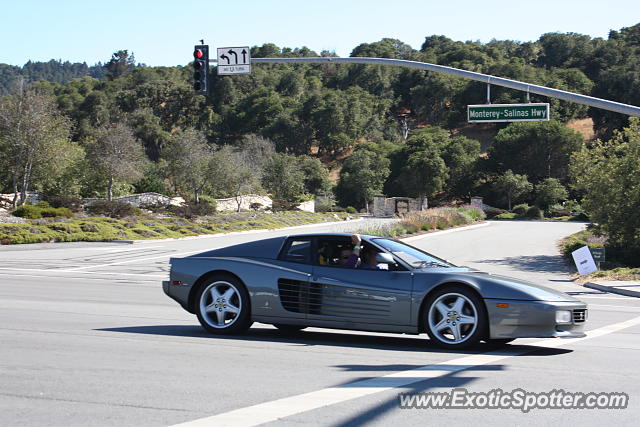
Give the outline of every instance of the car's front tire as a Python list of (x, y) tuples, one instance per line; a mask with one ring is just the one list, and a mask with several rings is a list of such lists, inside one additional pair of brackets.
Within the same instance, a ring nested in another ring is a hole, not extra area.
[(424, 326), (431, 340), (440, 347), (455, 350), (459, 350), (475, 344), (486, 336), (487, 326), (487, 312), (483, 302), (476, 293), (466, 287), (458, 285), (449, 285), (436, 290), (428, 298), (423, 308), (422, 318)]
[(204, 281), (199, 288), (196, 300), (196, 313), (200, 323), (206, 331), (215, 334), (238, 334), (246, 331), (252, 325), (249, 295), (243, 283), (236, 278), (230, 275), (219, 274), (211, 277)]

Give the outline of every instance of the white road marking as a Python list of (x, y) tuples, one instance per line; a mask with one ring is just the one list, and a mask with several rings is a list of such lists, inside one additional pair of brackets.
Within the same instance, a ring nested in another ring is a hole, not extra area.
[(137, 262), (140, 261), (147, 261), (149, 260), (166, 258), (177, 257), (203, 252), (205, 251), (201, 249), (199, 250), (186, 252), (173, 254), (167, 254), (150, 257), (142, 258), (131, 259), (123, 261), (111, 262), (112, 263), (95, 264), (86, 266), (69, 268), (55, 269), (44, 270), (40, 269), (26, 269), (4, 268), (0, 268), (0, 270), (9, 270), (32, 271), (62, 272), (77, 272), (81, 270), (111, 266)]
[(573, 294), (568, 294), (576, 298), (580, 299), (584, 298), (601, 299), (621, 300), (632, 301), (638, 301), (631, 299), (634, 297), (616, 297), (601, 295), (603, 296), (597, 295), (593, 295)]
[(589, 303), (588, 305), (589, 309), (591, 307), (604, 307), (623, 308), (631, 308), (640, 309), (640, 306), (628, 305), (615, 305), (603, 304)]
[[(499, 351), (482, 354), (466, 356), (414, 369), (399, 372), (375, 378), (368, 379), (267, 402), (176, 425), (173, 427), (240, 426), (255, 426), (312, 410), (373, 394), (380, 392), (402, 387), (418, 382), (440, 377), (474, 367), (493, 363), (533, 351), (532, 349), (520, 350), (514, 349), (510, 351)], [(586, 337), (574, 339), (547, 339), (531, 343), (527, 345), (552, 348), (560, 347), (577, 342), (598, 337), (640, 324), (640, 316), (629, 320), (599, 328), (588, 332)]]
[[(95, 276), (99, 275), (120, 276), (129, 276), (149, 278), (168, 278), (169, 274), (167, 270), (166, 275), (156, 275), (137, 273), (127, 273), (105, 272), (74, 271), (71, 273), (78, 274), (90, 274)], [(49, 275), (44, 276), (40, 275), (35, 275), (19, 274), (7, 272), (0, 271), (0, 275), (13, 276), (49, 277), (47, 278), (51, 277), (50, 273), (67, 273), (71, 271), (62, 270), (30, 269), (20, 269), (4, 268), (0, 268), (0, 270), (10, 271), (27, 272), (45, 272)]]

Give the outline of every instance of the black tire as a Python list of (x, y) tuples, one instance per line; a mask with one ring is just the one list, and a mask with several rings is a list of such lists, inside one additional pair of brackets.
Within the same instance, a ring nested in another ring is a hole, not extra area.
[[(203, 328), (209, 333), (222, 335), (233, 334), (239, 334), (247, 331), (252, 324), (250, 298), (244, 284), (232, 275), (218, 274), (207, 279), (200, 285), (196, 296), (195, 309), (198, 319)], [(215, 291), (219, 297), (214, 298)]]
[(299, 325), (279, 324), (274, 324), (274, 325), (277, 329), (283, 333), (288, 334), (295, 334), (300, 333), (304, 328), (305, 330), (306, 326)]
[(476, 344), (487, 336), (488, 327), (487, 312), (484, 302), (473, 290), (461, 285), (449, 285), (438, 289), (431, 294), (425, 302), (421, 315), (423, 326), (433, 343), (442, 348), (454, 350), (460, 350)]

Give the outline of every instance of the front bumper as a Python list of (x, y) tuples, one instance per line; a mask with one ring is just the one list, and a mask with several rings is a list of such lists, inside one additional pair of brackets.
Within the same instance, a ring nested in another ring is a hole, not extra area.
[[(585, 336), (584, 327), (586, 321), (587, 305), (579, 302), (522, 301), (490, 299), (485, 299), (488, 313), (490, 338), (494, 339), (503, 338), (550, 338), (554, 337), (565, 338), (580, 338)], [(555, 314), (557, 310), (569, 310), (576, 313), (584, 311), (584, 320), (580, 320), (580, 316), (576, 315), (572, 322), (567, 324), (556, 324)]]

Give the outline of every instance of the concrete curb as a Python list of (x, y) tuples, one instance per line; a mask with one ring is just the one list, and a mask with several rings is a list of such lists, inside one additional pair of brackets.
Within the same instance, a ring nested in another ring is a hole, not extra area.
[(399, 239), (404, 242), (410, 242), (424, 238), (434, 235), (440, 235), (444, 234), (449, 233), (483, 227), (491, 225), (491, 222), (481, 222), (483, 223), (466, 226), (457, 227), (443, 230), (436, 230), (418, 235)]
[(605, 292), (617, 294), (632, 297), (640, 298), (640, 291), (636, 291), (622, 288), (623, 287), (609, 286), (600, 284), (598, 283), (588, 282), (583, 284), (584, 287)]
[(243, 234), (262, 233), (284, 230), (304, 228), (308, 228), (321, 225), (323, 226), (328, 225), (334, 225), (363, 221), (362, 217), (349, 220), (326, 222), (320, 222), (273, 229), (255, 229), (224, 233), (209, 234), (193, 236), (188, 236), (177, 238), (156, 239), (138, 240), (114, 240), (109, 242), (112, 243), (135, 244), (175, 241), (189, 240), (211, 238), (223, 236), (230, 236)]

